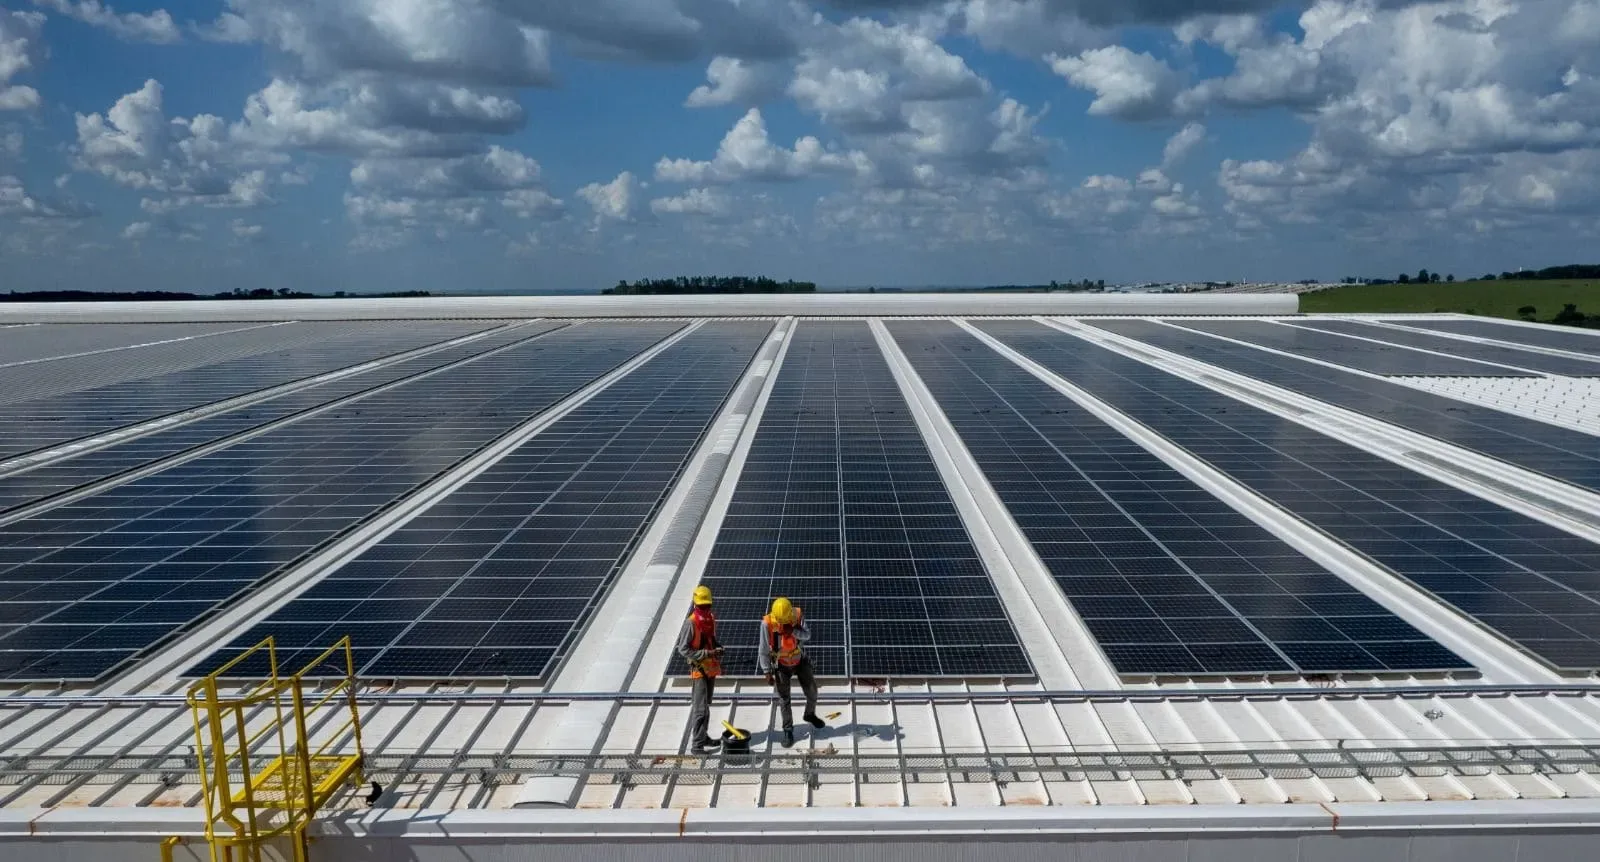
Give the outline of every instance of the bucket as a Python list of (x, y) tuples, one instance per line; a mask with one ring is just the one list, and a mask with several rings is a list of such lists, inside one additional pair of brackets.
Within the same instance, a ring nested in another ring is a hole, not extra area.
[(752, 760), (750, 732), (739, 728), (737, 732), (725, 728), (721, 736), (722, 754), (722, 762), (727, 765), (749, 765)]

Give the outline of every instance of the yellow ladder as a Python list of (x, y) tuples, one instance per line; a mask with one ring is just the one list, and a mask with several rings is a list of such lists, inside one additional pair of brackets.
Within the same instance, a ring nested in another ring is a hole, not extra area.
[(308, 828), (320, 809), (343, 785), (361, 785), (363, 753), (352, 647), (346, 636), (292, 675), (281, 675), (274, 638), (269, 637), (189, 687), (187, 696), (194, 722), (201, 784), (207, 816), (205, 834), (212, 862), (263, 862), (263, 850), (272, 842), (288, 842), (294, 862), (307, 862)]

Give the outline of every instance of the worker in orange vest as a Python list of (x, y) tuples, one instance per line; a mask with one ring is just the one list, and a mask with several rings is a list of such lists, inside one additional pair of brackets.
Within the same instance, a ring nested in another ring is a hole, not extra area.
[(680, 630), (676, 650), (690, 668), (693, 681), (691, 710), (689, 724), (691, 751), (696, 754), (705, 754), (715, 743), (708, 733), (710, 704), (717, 678), (720, 674), (723, 648), (716, 636), (716, 620), (711, 589), (701, 584), (693, 593), (691, 612)]
[(806, 706), (803, 718), (816, 728), (826, 727), (825, 722), (816, 714), (817, 690), (812, 664), (801, 646), (810, 639), (810, 632), (801, 610), (793, 605), (788, 598), (780, 597), (773, 602), (770, 613), (762, 619), (760, 646), (758, 650), (758, 666), (768, 684), (776, 688), (780, 703), (784, 747), (791, 747), (794, 743), (791, 695), (791, 680), (797, 676), (806, 698)]

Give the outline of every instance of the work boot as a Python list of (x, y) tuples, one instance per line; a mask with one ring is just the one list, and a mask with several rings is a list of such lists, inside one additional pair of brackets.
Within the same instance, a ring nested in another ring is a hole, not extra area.
[(818, 729), (826, 727), (826, 722), (814, 713), (806, 713), (803, 717), (806, 721), (810, 723), (813, 727)]
[(708, 753), (717, 746), (716, 741), (708, 737), (695, 741), (691, 746), (691, 753), (698, 755), (704, 755)]
[(783, 736), (782, 743), (785, 748), (789, 748), (794, 745), (795, 741), (793, 730), (785, 728), (783, 732)]

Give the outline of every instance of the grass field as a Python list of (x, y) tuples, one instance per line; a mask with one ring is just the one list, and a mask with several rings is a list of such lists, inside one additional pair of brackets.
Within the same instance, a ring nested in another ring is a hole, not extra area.
[(1419, 285), (1354, 285), (1305, 294), (1300, 297), (1300, 310), (1307, 313), (1462, 312), (1516, 319), (1518, 308), (1532, 304), (1537, 310), (1536, 319), (1547, 322), (1567, 303), (1575, 303), (1579, 310), (1591, 314), (1600, 314), (1600, 280), (1548, 280), (1502, 281), (1497, 280)]

